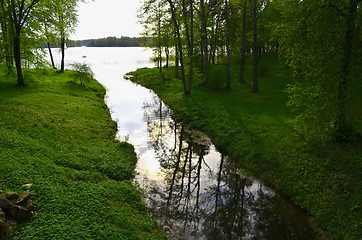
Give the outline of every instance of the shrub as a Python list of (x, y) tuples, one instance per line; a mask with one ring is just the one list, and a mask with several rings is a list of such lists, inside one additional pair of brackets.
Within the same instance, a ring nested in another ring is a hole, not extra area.
[(79, 81), (81, 85), (82, 85), (87, 82), (88, 82), (93, 79), (94, 75), (94, 74), (90, 66), (86, 63), (80, 63), (74, 62), (76, 63), (71, 64), (72, 68), (75, 72), (74, 75), (74, 79)]

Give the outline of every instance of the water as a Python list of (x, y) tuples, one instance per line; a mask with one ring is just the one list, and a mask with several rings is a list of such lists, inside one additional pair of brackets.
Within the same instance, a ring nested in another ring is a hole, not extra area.
[[(219, 153), (206, 135), (180, 122), (176, 122), (171, 118), (172, 112), (153, 92), (122, 78), (124, 74), (141, 67), (151, 67), (155, 65), (148, 60), (153, 54), (140, 48), (69, 48), (66, 53), (66, 65), (76, 62), (81, 62), (85, 61), (91, 64), (96, 79), (107, 88), (106, 102), (111, 110), (112, 117), (118, 124), (117, 139), (121, 140), (127, 140), (135, 146), (139, 158), (136, 170), (138, 174), (135, 180), (147, 191), (145, 200), (150, 210), (151, 216), (158, 221), (172, 239), (311, 239), (315, 238), (302, 211), (293, 205), (286, 199), (254, 178), (244, 176), (241, 169), (236, 168), (235, 161)], [(56, 62), (61, 58), (56, 54)]]

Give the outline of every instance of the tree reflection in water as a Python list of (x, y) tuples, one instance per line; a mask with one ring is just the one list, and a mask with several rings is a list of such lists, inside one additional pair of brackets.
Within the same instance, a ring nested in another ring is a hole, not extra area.
[(149, 135), (148, 147), (153, 149), (155, 156), (160, 164), (161, 181), (149, 181), (143, 186), (147, 191), (146, 201), (152, 215), (167, 232), (172, 239), (315, 239), (306, 218), (301, 211), (286, 200), (256, 180), (242, 175), (236, 166), (235, 161), (217, 152), (208, 137), (184, 124), (175, 122), (170, 118), (171, 112), (155, 95), (153, 102), (144, 104), (144, 119), (147, 124)]

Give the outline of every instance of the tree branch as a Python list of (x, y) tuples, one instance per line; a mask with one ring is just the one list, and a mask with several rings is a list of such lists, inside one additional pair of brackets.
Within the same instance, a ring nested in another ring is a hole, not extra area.
[(25, 9), (24, 13), (25, 13), (24, 17), (20, 23), (20, 25), (22, 28), (28, 18), (31, 10), (35, 4), (39, 2), (39, 0), (33, 0), (29, 6)]

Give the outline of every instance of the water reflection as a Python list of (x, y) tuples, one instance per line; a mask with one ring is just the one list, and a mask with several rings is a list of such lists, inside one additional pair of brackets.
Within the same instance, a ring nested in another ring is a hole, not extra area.
[(308, 227), (307, 220), (300, 211), (283, 198), (261, 183), (254, 179), (243, 176), (235, 165), (235, 161), (217, 152), (208, 137), (184, 124), (175, 122), (170, 117), (171, 111), (155, 96), (152, 101), (144, 104), (144, 118), (149, 132), (148, 147), (153, 149), (159, 170), (157, 178), (148, 178), (146, 173), (141, 181), (147, 190), (147, 203), (153, 216), (173, 239), (314, 239), (311, 229)]
[[(152, 214), (174, 239), (314, 239), (307, 225), (307, 221), (303, 214), (286, 200), (254, 179), (244, 177), (237, 168), (232, 160), (216, 151), (207, 136), (181, 123), (176, 123), (170, 118), (171, 111), (149, 90), (122, 79), (123, 74), (141, 67), (152, 67), (154, 63), (147, 61), (152, 55), (151, 51), (145, 52), (140, 48), (67, 48), (67, 64), (84, 61), (90, 63), (98, 81), (106, 87), (107, 91), (106, 101), (111, 111), (112, 117), (118, 124), (117, 138), (123, 140), (127, 137), (131, 143), (135, 146), (139, 156), (137, 167), (138, 175), (136, 180), (147, 189), (148, 196), (146, 200)], [(58, 63), (61, 56), (56, 51), (55, 58)], [(83, 59), (84, 54), (87, 58)]]

